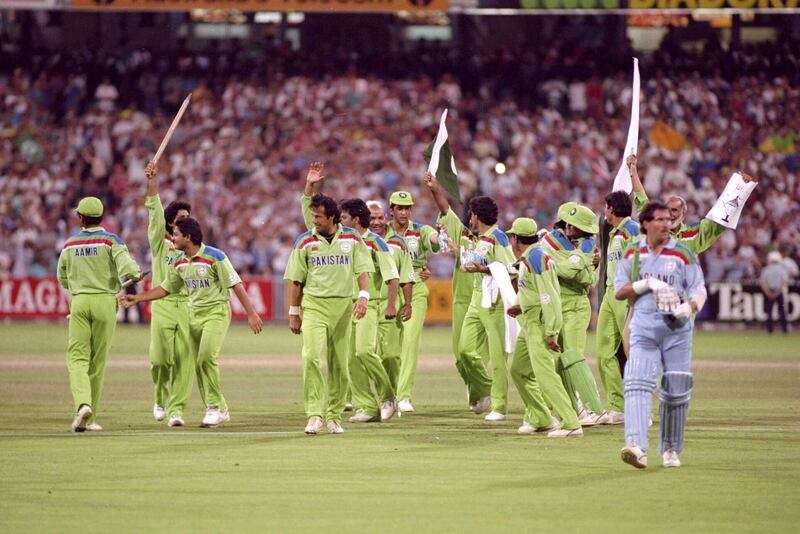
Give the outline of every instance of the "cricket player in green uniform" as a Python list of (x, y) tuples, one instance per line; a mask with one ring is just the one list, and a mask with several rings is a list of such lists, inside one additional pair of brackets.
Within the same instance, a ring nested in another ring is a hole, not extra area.
[(492, 381), (486, 372), (483, 356), (490, 354), (486, 340), (481, 347), (474, 347), (481, 361), (464, 362), (460, 344), (466, 316), (472, 300), (475, 286), (482, 284), (482, 276), (467, 271), (466, 259), (474, 258), (478, 236), (472, 233), (462, 222), (449, 205), (446, 194), (435, 178), (429, 180), (426, 175), (426, 182), (432, 193), (439, 212), (437, 222), (445, 231), (456, 255), (456, 262), (452, 279), (453, 307), (452, 339), (457, 369), (467, 389), (469, 410), (479, 415), (491, 407), (491, 391)]
[[(151, 330), (149, 351), (155, 398), (153, 414), (157, 422), (168, 416), (168, 427), (184, 426), (183, 413), (191, 390), (193, 365), (189, 348), (189, 324), (188, 293), (185, 287), (179, 291), (151, 304)], [(157, 169), (151, 161), (146, 167), (147, 189), (145, 205), (148, 210), (148, 237), (151, 253), (152, 286), (159, 286), (183, 253), (176, 248), (172, 235), (175, 220), (190, 216), (191, 207), (187, 202), (173, 201), (164, 211), (158, 191)]]
[[(521, 433), (548, 432), (548, 438), (582, 437), (583, 430), (561, 379), (555, 370), (561, 348), (558, 343), (559, 333), (562, 329), (562, 306), (560, 300), (560, 289), (555, 262), (547, 253), (545, 248), (536, 243), (536, 224), (532, 219), (522, 218), (514, 220), (511, 230), (514, 255), (520, 260), (516, 263), (518, 274), (518, 290), (517, 303), (509, 308), (507, 313), (512, 317), (517, 317), (522, 329), (518, 338), (511, 367), (511, 374), (526, 407), (526, 415), (522, 426), (517, 430)], [(561, 419), (560, 427), (552, 417), (548, 403)]]
[[(411, 318), (412, 311), (413, 269), (404, 239), (396, 234), (386, 240), (392, 259), (399, 274), (399, 282), (403, 293), (398, 298), (399, 314), (391, 319), (386, 319), (386, 311), (388, 307), (388, 285), (382, 285), (380, 295), (381, 305), (379, 309), (378, 342), (378, 351), (391, 382), (392, 386), (396, 391), (399, 375), (403, 327), (403, 323)], [(370, 230), (382, 237), (386, 236), (388, 226), (382, 204), (378, 201), (373, 200), (367, 202), (370, 212)]]
[(74, 402), (75, 414), (72, 424), (72, 431), (97, 430), (103, 429), (96, 421), (103, 386), (106, 360), (116, 326), (117, 306), (116, 296), (124, 284), (139, 280), (141, 276), (141, 269), (130, 256), (125, 243), (116, 235), (105, 231), (100, 225), (104, 211), (102, 203), (97, 197), (86, 197), (80, 201), (76, 210), (81, 226), (81, 231), (67, 239), (60, 254), (57, 269), (58, 282), (71, 294), (67, 359), (70, 387)]
[(200, 425), (204, 427), (216, 427), (229, 421), (230, 417), (227, 404), (221, 391), (218, 357), (231, 320), (230, 289), (234, 292), (246, 311), (250, 328), (256, 334), (262, 330), (262, 322), (252, 305), (244, 289), (240, 278), (227, 257), (222, 251), (204, 244), (202, 230), (198, 222), (189, 216), (175, 221), (173, 235), (176, 248), (183, 253), (161, 284), (140, 295), (129, 295), (120, 298), (120, 303), (127, 308), (137, 303), (162, 299), (171, 294), (179, 293), (184, 287), (188, 290), (190, 354), (195, 364), (199, 392), (207, 411)]
[[(327, 421), (327, 432), (334, 434), (342, 433), (341, 419), (348, 385), (348, 358), (351, 342), (352, 318), (361, 319), (367, 314), (369, 298), (369, 273), (374, 271), (368, 248), (355, 230), (341, 225), (339, 208), (333, 199), (321, 194), (315, 194), (310, 201), (313, 229), (299, 236), (295, 243), (283, 278), (292, 283), (289, 287), (289, 325), (292, 332), (303, 336), (302, 358), (303, 362), (304, 404), (307, 417), (306, 434), (317, 434), (322, 430), (324, 416)], [(328, 404), (324, 405), (326, 383), (321, 370), (321, 357), (326, 348), (328, 369), (327, 392)], [(353, 304), (353, 281), (356, 277), (358, 285), (358, 297)]]
[(563, 320), (560, 342), (562, 349), (557, 367), (581, 423), (585, 426), (597, 425), (604, 412), (595, 381), (585, 357), (586, 338), (591, 320), (591, 303), (589, 299), (589, 290), (597, 281), (594, 262), (595, 243), (593, 237), (599, 230), (593, 210), (574, 202), (567, 202), (558, 208), (558, 220), (553, 231), (543, 236), (542, 246), (555, 263), (559, 280)]
[[(356, 414), (349, 418), (349, 422), (364, 422), (387, 421), (395, 414), (395, 391), (378, 351), (378, 336), (379, 314), (383, 308), (384, 318), (391, 321), (397, 317), (397, 305), (400, 274), (392, 257), (387, 244), (379, 235), (369, 230), (370, 218), (370, 210), (362, 199), (347, 199), (340, 203), (342, 225), (355, 229), (361, 237), (368, 250), (374, 271), (369, 277), (369, 297), (367, 313), (362, 319), (354, 322), (351, 337), (351, 348), (349, 363), (351, 394)], [(381, 295), (384, 285), (387, 289), (387, 303), (382, 302)], [(377, 401), (370, 388), (370, 381), (376, 393)]]
[(426, 266), (428, 252), (436, 253), (439, 249), (437, 232), (430, 226), (421, 224), (410, 220), (414, 203), (411, 194), (405, 191), (396, 191), (391, 194), (389, 201), (392, 220), (385, 237), (388, 242), (393, 236), (398, 235), (404, 239), (410, 255), (414, 272), (411, 305), (412, 309), (411, 318), (404, 323), (401, 347), (401, 366), (397, 389), (398, 407), (401, 413), (413, 412), (414, 408), (411, 401), (418, 363), (422, 332), (427, 308), (429, 291), (425, 282), (420, 277), (420, 273)]
[[(471, 400), (477, 398), (476, 405), (483, 405), (485, 396), (489, 393), (492, 411), (484, 418), (488, 421), (501, 421), (505, 419), (507, 409), (508, 381), (507, 359), (505, 347), (505, 313), (503, 303), (497, 294), (492, 297), (483, 283), (490, 274), (489, 265), (497, 261), (508, 269), (515, 261), (506, 234), (497, 227), (498, 208), (496, 202), (489, 197), (479, 196), (470, 199), (469, 204), (471, 215), (468, 229), (462, 224), (457, 235), (462, 235), (463, 230), (469, 230), (473, 242), (472, 253), (461, 260), (466, 272), (483, 274), (474, 278), (473, 290), (469, 308), (465, 316), (459, 346), (459, 360), (464, 368)], [(427, 173), (424, 180), (431, 190), (445, 226), (455, 226), (461, 222), (451, 208), (436, 179), (431, 173)], [(485, 342), (488, 346), (492, 375), (491, 381), (486, 374), (479, 351)]]
[(629, 243), (639, 235), (639, 224), (630, 218), (633, 208), (630, 196), (626, 191), (616, 191), (606, 195), (605, 219), (612, 227), (609, 236), (606, 255), (606, 285), (599, 309), (596, 336), (596, 349), (598, 364), (598, 369), (607, 398), (608, 410), (601, 423), (620, 424), (624, 423), (624, 400), (622, 388), (622, 376), (619, 362), (615, 356), (621, 343), (628, 302), (615, 299), (614, 282), (617, 265)]
[[(395, 339), (397, 360), (391, 362), (396, 367), (386, 366), (379, 350), (380, 321), (390, 324), (397, 321), (398, 289), (400, 284), (409, 284), (410, 260), (401, 263), (396, 260), (384, 238), (370, 229), (372, 213), (366, 203), (359, 199), (351, 199), (340, 202), (340, 217), (342, 225), (355, 229), (369, 249), (375, 272), (370, 277), (370, 298), (367, 314), (362, 320), (353, 322), (351, 352), (349, 356), (350, 388), (346, 400), (352, 399), (356, 412), (349, 422), (369, 422), (390, 420), (395, 410), (395, 394), (399, 369), (399, 352), (401, 339), (398, 334)], [(310, 166), (301, 200), (301, 208), (305, 224), (309, 230), (313, 229), (310, 201), (316, 187), (324, 178), (324, 163), (314, 162)], [(370, 390), (371, 379), (379, 396), (377, 403)], [(402, 238), (396, 235), (393, 241), (396, 250), (398, 238), (402, 243)], [(411, 287), (405, 289), (410, 302)], [(385, 216), (381, 231), (386, 234)], [(410, 318), (410, 304), (404, 308)], [(393, 370), (393, 377), (388, 373)]]
[[(522, 425), (517, 429), (520, 434), (531, 434), (541, 432), (549, 432), (559, 428), (559, 421), (553, 418), (548, 402), (544, 397), (533, 370), (532, 361), (532, 354), (529, 350), (523, 330), (517, 337), (509, 372), (525, 407), (525, 412)], [(537, 225), (533, 219), (522, 217), (514, 220), (510, 229), (506, 233), (517, 261), (514, 265), (519, 272), (519, 259), (528, 248), (538, 242)], [(512, 306), (509, 310), (508, 314), (518, 317), (522, 309)]]

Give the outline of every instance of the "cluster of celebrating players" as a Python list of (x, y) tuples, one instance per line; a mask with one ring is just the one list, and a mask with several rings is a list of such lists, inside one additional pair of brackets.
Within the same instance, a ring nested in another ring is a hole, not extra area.
[[(497, 226), (498, 206), (490, 196), (470, 198), (467, 225), (453, 211), (445, 191), (430, 172), (423, 178), (439, 211), (435, 227), (410, 220), (414, 202), (410, 193), (396, 190), (389, 199), (390, 222), (380, 201), (336, 200), (315, 191), (324, 180), (324, 165), (312, 163), (300, 201), (307, 231), (296, 239), (283, 277), (289, 282), (289, 327), (302, 337), (303, 392), (307, 434), (343, 433), (343, 412), (352, 407), (351, 424), (387, 421), (397, 413), (414, 412), (412, 398), (428, 296), (428, 253), (454, 251), (452, 345), (455, 365), (467, 389), (468, 409), (490, 423), (507, 419), (509, 375), (526, 406), (519, 432), (556, 438), (584, 436), (584, 426), (625, 424), (624, 462), (646, 468), (652, 396), (661, 374), (659, 426), (664, 467), (679, 467), (692, 381), (690, 365), (694, 314), (704, 305), (706, 294), (697, 258), (726, 228), (709, 219), (685, 226), (686, 202), (678, 196), (664, 204), (647, 199), (632, 156), (628, 158), (633, 194), (618, 190), (607, 195), (604, 219), (610, 231), (601, 244), (596, 213), (575, 201), (560, 205), (552, 230), (538, 229), (534, 219), (519, 217), (506, 232)], [(218, 356), (230, 322), (230, 289), (241, 300), (254, 334), (263, 326), (226, 254), (203, 243), (202, 229), (187, 203), (176, 201), (163, 208), (157, 188), (157, 168), (147, 165), (148, 237), (152, 253), (152, 288), (144, 293), (119, 295), (121, 307), (152, 300), (150, 357), (155, 396), (153, 416), (171, 427), (184, 426), (183, 413), (195, 374), (205, 413), (200, 426), (214, 428), (231, 420), (220, 386)], [(96, 420), (106, 358), (114, 330), (117, 293), (143, 276), (119, 237), (101, 228), (103, 205), (90, 196), (77, 205), (82, 230), (67, 241), (59, 259), (58, 277), (72, 295), (67, 362), (75, 407), (73, 431), (102, 430)], [(590, 289), (604, 283), (596, 336), (599, 373), (607, 399), (602, 400), (584, 353), (591, 317)], [(628, 363), (621, 366), (617, 350), (624, 344)], [(327, 376), (323, 376), (322, 357), (327, 359)]]

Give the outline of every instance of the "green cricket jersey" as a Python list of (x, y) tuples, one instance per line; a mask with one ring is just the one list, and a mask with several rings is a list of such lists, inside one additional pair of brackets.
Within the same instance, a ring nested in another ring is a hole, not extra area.
[(289, 259), (283, 279), (304, 285), (303, 293), (319, 298), (344, 297), (353, 297), (353, 278), (362, 273), (374, 271), (368, 248), (354, 229), (339, 224), (335, 233), (330, 241), (318, 234), (316, 229), (301, 234), (296, 241)]
[[(483, 267), (485, 267), (494, 262), (498, 262), (507, 267), (515, 263), (515, 259), (507, 237), (505, 233), (494, 224), (481, 235), (472, 237), (474, 244), (474, 249), (472, 255), (465, 261), (471, 261)], [(483, 291), (483, 276), (490, 276), (486, 274), (479, 276), (473, 276), (473, 288), (471, 300), (471, 304), (481, 306)]]
[(449, 237), (458, 248), (455, 255), (455, 264), (452, 279), (452, 290), (454, 302), (468, 302), (470, 301), (475, 283), (476, 273), (469, 273), (461, 270), (461, 266), (462, 258), (469, 252), (475, 251), (475, 243), (469, 230), (450, 207), (447, 213), (443, 215), (440, 213), (437, 219), (438, 223), (444, 225)]
[(704, 218), (699, 223), (683, 224), (677, 232), (672, 232), (672, 236), (681, 243), (688, 247), (694, 254), (698, 256), (712, 246), (725, 230), (725, 227), (709, 219)]
[[(388, 297), (388, 290), (387, 286), (388, 282), (395, 279), (399, 279), (399, 272), (386, 241), (377, 234), (369, 230), (362, 235), (362, 239), (367, 248), (370, 255), (374, 271), (369, 278), (369, 286), (370, 300), (379, 300), (385, 287)], [(358, 294), (358, 289), (357, 282), (354, 291), (354, 296)]]
[(82, 294), (117, 294), (121, 289), (121, 284), (128, 280), (138, 280), (141, 274), (140, 267), (131, 257), (125, 244), (119, 236), (105, 231), (102, 227), (81, 228), (78, 233), (67, 239), (59, 256), (57, 271), (59, 283), (73, 295)]
[(190, 309), (194, 312), (205, 310), (224, 303), (228, 303), (230, 299), (230, 288), (241, 283), (241, 279), (228, 258), (221, 250), (202, 244), (196, 254), (190, 258), (183, 253), (175, 263), (174, 267), (168, 272), (166, 279), (162, 282), (161, 287), (171, 294), (184, 290), (188, 291), (188, 301)]
[[(163, 207), (159, 195), (145, 197), (145, 206), (148, 210), (148, 239), (151, 251), (151, 275), (153, 287), (160, 286), (183, 253), (176, 248), (172, 237), (166, 230), (166, 224)], [(179, 291), (164, 298), (175, 300), (179, 299), (184, 300), (187, 296), (187, 291), (185, 287)]]
[(561, 330), (563, 323), (561, 307), (560, 289), (555, 262), (540, 244), (534, 244), (527, 248), (518, 262), (518, 301), (524, 313), (541, 313), (540, 320), (547, 336), (557, 335)]
[(575, 244), (559, 230), (555, 230), (543, 236), (542, 246), (555, 263), (560, 286), (561, 295), (588, 295), (589, 289), (597, 283), (597, 273), (592, 263), (593, 253), (595, 246), (595, 241), (591, 238), (579, 238)]
[[(380, 299), (382, 295), (388, 296), (388, 289), (385, 284), (390, 280), (399, 278), (400, 274), (391, 255), (387, 242), (379, 235), (367, 229), (361, 237), (368, 250), (374, 270), (370, 276), (369, 286), (370, 300)], [(301, 209), (305, 225), (309, 231), (313, 229), (313, 220), (310, 207), (311, 197), (301, 193)], [(353, 299), (357, 296), (359, 289), (356, 276), (354, 276)]]
[(634, 221), (629, 217), (627, 217), (621, 221), (619, 225), (611, 230), (608, 237), (606, 273), (606, 290), (613, 291), (615, 275), (619, 260), (627, 247), (640, 233), (640, 227), (638, 223)]
[(431, 226), (409, 221), (407, 228), (404, 235), (396, 233), (391, 225), (388, 226), (385, 238), (388, 241), (392, 236), (399, 235), (405, 240), (406, 246), (410, 256), (414, 272), (418, 273), (424, 268), (427, 263), (427, 253), (431, 252), (435, 253), (439, 251), (438, 243), (431, 244), (431, 235), (437, 233)]
[[(414, 273), (411, 262), (410, 256), (406, 248), (405, 240), (397, 234), (385, 240), (391, 255), (392, 259), (398, 272), (399, 283), (401, 286), (407, 284), (414, 283)], [(380, 298), (384, 299), (388, 298), (388, 286), (384, 283), (381, 288)], [(398, 291), (398, 305), (402, 300), (402, 291)]]

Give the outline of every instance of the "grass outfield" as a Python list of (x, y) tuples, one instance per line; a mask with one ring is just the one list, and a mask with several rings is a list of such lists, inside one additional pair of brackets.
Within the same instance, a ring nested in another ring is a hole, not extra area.
[(233, 420), (221, 429), (198, 429), (202, 410), (195, 390), (186, 415), (188, 427), (173, 430), (151, 420), (152, 390), (147, 364), (148, 329), (121, 326), (114, 341), (99, 420), (107, 429), (100, 433), (73, 434), (68, 431), (72, 409), (64, 361), (65, 325), (0, 325), (0, 404), (5, 415), (0, 421), (3, 460), (0, 469), (0, 532), (105, 531), (356, 531), (468, 531), (713, 532), (794, 531), (800, 521), (800, 511), (795, 505), (800, 482), (800, 337), (747, 332), (699, 332), (695, 343), (696, 380), (682, 468), (665, 471), (654, 453), (648, 470), (638, 471), (619, 461), (622, 427), (595, 427), (579, 440), (556, 440), (516, 434), (522, 413), (519, 397), (511, 392), (509, 421), (491, 425), (466, 411), (464, 393), (449, 354), (449, 329), (426, 330), (414, 402), (418, 412), (384, 424), (359, 425), (345, 423), (345, 435), (305, 437), (298, 338), (283, 328), (271, 327), (257, 337), (238, 324), (229, 332), (222, 360), (222, 383)]

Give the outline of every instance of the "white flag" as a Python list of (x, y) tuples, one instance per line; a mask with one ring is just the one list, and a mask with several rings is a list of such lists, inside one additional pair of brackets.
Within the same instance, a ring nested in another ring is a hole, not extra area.
[(633, 58), (634, 66), (632, 96), (632, 106), (631, 115), (627, 139), (620, 167), (618, 171), (613, 184), (612, 191), (622, 190), (629, 193), (632, 191), (632, 184), (628, 167), (626, 161), (629, 155), (634, 154), (638, 146), (639, 126), (640, 77), (637, 58)]
[[(446, 123), (447, 109), (445, 109), (441, 117), (439, 129), (435, 141), (428, 168), (428, 172), (436, 176), (439, 164), (441, 149), (448, 137), (448, 133), (446, 127)], [(456, 174), (455, 168), (453, 171)]]
[(731, 177), (723, 192), (712, 207), (706, 216), (706, 218), (730, 229), (736, 229), (740, 215), (746, 202), (750, 195), (757, 185), (757, 182), (745, 182), (739, 173), (734, 173)]

